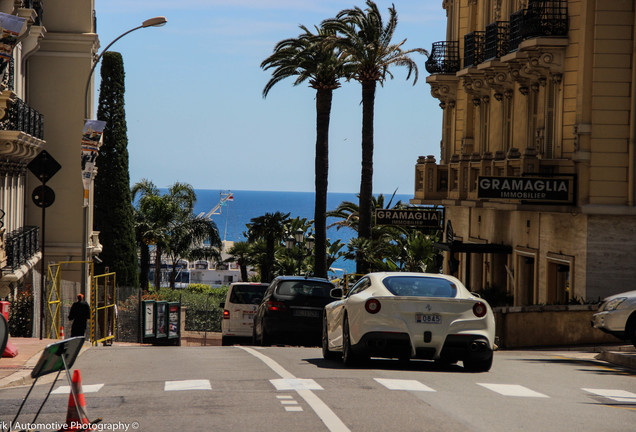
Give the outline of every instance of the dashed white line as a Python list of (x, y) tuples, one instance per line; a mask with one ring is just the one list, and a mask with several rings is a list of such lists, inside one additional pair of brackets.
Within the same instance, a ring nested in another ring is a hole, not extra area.
[(477, 384), (495, 392), (505, 396), (524, 397), (549, 398), (549, 396), (543, 394), (532, 390), (523, 386), (519, 385), (507, 384), (499, 384), (477, 383)]
[(275, 379), (270, 381), (274, 386), (277, 390), (281, 391), (296, 390), (323, 390), (323, 388), (312, 379), (296, 379)]
[(176, 391), (199, 390), (211, 390), (211, 386), (209, 380), (182, 380), (180, 381), (166, 381), (164, 385), (164, 391)]
[[(335, 432), (350, 432), (350, 430), (324, 402), (314, 394), (312, 390), (305, 388), (294, 389), (307, 403), (330, 431)], [(263, 354), (251, 348), (241, 346), (240, 348), (264, 362), (269, 367), (281, 377), (285, 380), (298, 380), (295, 376), (286, 370), (275, 361)]]
[(597, 389), (583, 388), (584, 391), (608, 398), (617, 402), (636, 403), (636, 394), (628, 391), (613, 389)]
[(435, 392), (435, 390), (425, 385), (418, 381), (414, 380), (392, 379), (374, 378), (374, 380), (381, 384), (390, 390), (415, 391)]
[[(91, 393), (99, 391), (104, 385), (105, 384), (94, 384), (92, 385), (82, 385), (82, 393)], [(50, 393), (53, 394), (69, 394), (70, 392), (70, 386), (60, 386)]]

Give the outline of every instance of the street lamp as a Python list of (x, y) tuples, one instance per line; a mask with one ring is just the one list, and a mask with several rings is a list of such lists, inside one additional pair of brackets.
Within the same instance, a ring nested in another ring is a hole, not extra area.
[(286, 248), (291, 252), (293, 252), (295, 246), (297, 246), (296, 256), (297, 266), (297, 273), (300, 274), (302, 262), (304, 257), (304, 254), (302, 248), (303, 242), (307, 251), (309, 252), (313, 249), (315, 241), (314, 236), (309, 236), (305, 237), (303, 230), (299, 228), (292, 235), (291, 232), (287, 238), (286, 237), (285, 244)]
[[(89, 93), (91, 80), (95, 69), (105, 52), (115, 43), (123, 37), (132, 32), (142, 28), (163, 26), (167, 23), (167, 19), (163, 16), (158, 16), (143, 21), (142, 24), (123, 33), (110, 42), (94, 61), (91, 68), (86, 82), (85, 91), (85, 107), (84, 114), (86, 119), (90, 118), (89, 105)], [(85, 206), (83, 213), (83, 228), (82, 251), (82, 275), (81, 284), (82, 292), (86, 293), (87, 271), (86, 265), (88, 257), (88, 206)], [(89, 294), (86, 299), (90, 299)]]

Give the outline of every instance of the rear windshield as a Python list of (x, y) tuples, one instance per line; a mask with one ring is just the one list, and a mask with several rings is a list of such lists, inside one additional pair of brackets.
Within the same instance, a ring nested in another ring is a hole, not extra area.
[(285, 296), (298, 296), (296, 295), (306, 296), (328, 298), (330, 297), (330, 291), (335, 287), (329, 283), (323, 283), (316, 281), (304, 280), (306, 281), (284, 281), (279, 284), (277, 288), (277, 294)]
[(433, 297), (454, 298), (457, 292), (457, 287), (452, 283), (445, 279), (439, 278), (411, 276), (391, 276), (384, 279), (383, 283), (390, 292), (397, 296)]
[(267, 288), (267, 285), (235, 285), (232, 289), (230, 296), (230, 303), (239, 304), (259, 304), (263, 297), (264, 293)]

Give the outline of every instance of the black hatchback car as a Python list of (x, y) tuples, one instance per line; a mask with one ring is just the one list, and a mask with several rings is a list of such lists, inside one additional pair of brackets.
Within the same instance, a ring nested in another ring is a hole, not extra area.
[(253, 341), (255, 345), (267, 346), (273, 343), (288, 344), (319, 344), (322, 330), (322, 315), (325, 305), (334, 301), (329, 292), (336, 287), (326, 279), (297, 276), (279, 276), (273, 280), (265, 292), (263, 299), (258, 307), (254, 318), (253, 335)]

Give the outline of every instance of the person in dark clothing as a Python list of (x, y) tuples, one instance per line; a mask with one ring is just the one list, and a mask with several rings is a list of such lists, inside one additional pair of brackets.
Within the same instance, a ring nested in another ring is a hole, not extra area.
[(78, 294), (76, 302), (72, 305), (68, 318), (69, 320), (73, 321), (71, 329), (71, 337), (81, 336), (85, 335), (87, 321), (90, 317), (90, 307), (86, 301), (85, 302), (83, 294)]

